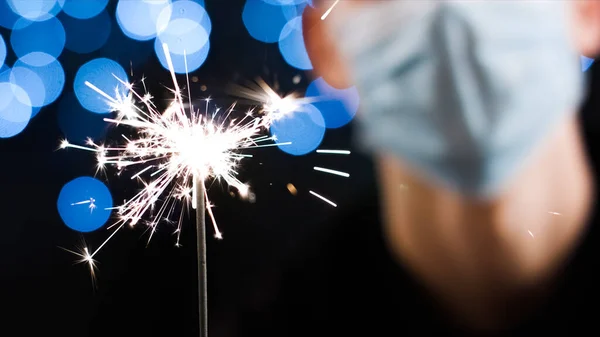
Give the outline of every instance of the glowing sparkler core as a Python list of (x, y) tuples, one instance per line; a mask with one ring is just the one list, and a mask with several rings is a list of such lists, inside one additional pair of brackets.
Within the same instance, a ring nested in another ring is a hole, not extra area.
[(294, 92), (282, 97), (266, 83), (261, 79), (256, 79), (255, 83), (250, 83), (249, 86), (241, 86), (239, 85), (233, 86), (233, 93), (240, 98), (248, 99), (252, 102), (259, 103), (262, 107), (261, 114), (261, 123), (266, 129), (276, 121), (296, 113), (306, 112), (303, 106), (317, 101), (317, 98), (300, 97), (298, 93)]
[[(262, 144), (276, 139), (263, 134), (273, 121), (296, 110), (300, 103), (294, 94), (282, 99), (265, 84), (259, 97), (265, 104), (258, 117), (249, 110), (241, 119), (229, 118), (235, 107), (235, 103), (221, 116), (219, 108), (210, 113), (207, 99), (205, 115), (194, 109), (191, 99), (185, 104), (171, 64), (171, 73), (175, 86), (173, 90), (174, 100), (163, 113), (156, 108), (149, 93), (139, 94), (134, 89), (134, 85), (117, 78), (129, 92), (116, 89), (114, 98), (87, 81), (85, 84), (107, 100), (112, 112), (116, 112), (116, 119), (106, 118), (106, 122), (129, 129), (136, 134), (131, 139), (123, 134), (124, 144), (102, 146), (88, 139), (86, 146), (74, 145), (65, 140), (61, 142), (60, 149), (71, 148), (96, 152), (99, 170), (104, 170), (106, 166), (115, 166), (119, 173), (133, 171), (131, 178), (140, 181), (144, 187), (134, 196), (116, 209), (118, 213), (118, 220), (108, 228), (116, 227), (112, 234), (91, 254), (86, 246), (78, 255), (94, 269), (93, 256), (126, 224), (133, 226), (142, 221), (151, 229), (150, 240), (160, 222), (175, 223), (172, 218), (175, 213), (180, 214), (175, 232), (178, 238), (175, 246), (179, 246), (184, 211), (175, 212), (175, 206), (181, 203), (184, 208), (196, 199), (190, 195), (195, 191), (194, 184), (198, 181), (205, 184), (207, 180), (220, 181), (236, 189), (242, 197), (248, 195), (249, 187), (237, 178), (237, 169), (242, 159), (253, 156), (239, 152), (246, 149), (285, 144)], [(212, 212), (208, 194), (204, 192), (205, 205), (217, 238), (223, 238)], [(168, 46), (162, 45), (170, 65)]]

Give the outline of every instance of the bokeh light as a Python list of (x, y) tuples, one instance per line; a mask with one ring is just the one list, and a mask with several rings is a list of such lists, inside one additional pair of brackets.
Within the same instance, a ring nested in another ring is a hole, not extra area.
[(189, 0), (178, 0), (180, 1), (175, 1), (161, 12), (157, 21), (158, 29), (158, 33), (168, 28), (172, 22), (181, 20), (182, 19), (186, 19), (197, 23), (204, 28), (205, 32), (210, 35), (212, 31), (212, 24), (209, 15), (201, 4), (197, 2)]
[(75, 77), (74, 86), (74, 90), (77, 98), (82, 106), (92, 112), (103, 114), (112, 112), (106, 98), (87, 86), (85, 82), (89, 82), (110, 96), (115, 97), (116, 91), (121, 95), (126, 95), (128, 91), (126, 87), (118, 80), (128, 82), (128, 76), (124, 69), (115, 61), (105, 58), (98, 58), (87, 63), (80, 67)]
[(267, 43), (274, 43), (279, 41), (282, 30), (288, 21), (284, 12), (282, 6), (266, 2), (263, 0), (247, 0), (243, 9), (242, 18), (244, 24), (249, 34), (256, 40)]
[(291, 145), (278, 145), (279, 148), (286, 153), (298, 156), (313, 152), (321, 143), (325, 133), (325, 122), (319, 110), (311, 105), (303, 105), (302, 110), (278, 120), (273, 123), (270, 128), (270, 134), (277, 137), (277, 143), (284, 143), (291, 142)]
[(358, 91), (354, 86), (346, 89), (337, 89), (328, 84), (321, 76), (309, 84), (304, 96), (313, 98), (316, 100), (313, 104), (321, 113), (324, 119), (327, 128), (339, 128), (349, 123), (355, 116), (359, 106), (360, 101)]
[(312, 70), (312, 65), (305, 47), (302, 29), (302, 17), (299, 16), (286, 23), (281, 32), (279, 39), (279, 48), (282, 55), (288, 64), (291, 66), (301, 70)]
[(33, 22), (26, 19), (20, 19), (16, 22), (10, 37), (11, 43), (13, 50), (18, 57), (34, 52), (42, 52), (58, 58), (62, 52), (64, 48), (66, 40), (66, 36), (64, 28), (60, 21), (54, 17), (47, 20), (39, 22)]
[(108, 188), (100, 181), (90, 177), (81, 177), (73, 180), (64, 185), (58, 197), (57, 206), (59, 214), (66, 226), (74, 230), (81, 232), (90, 232), (101, 228), (109, 220), (113, 203), (112, 197)]
[(204, 28), (197, 22), (187, 19), (177, 19), (170, 22), (166, 28), (157, 36), (157, 40), (168, 45), (170, 52), (178, 55), (193, 54), (199, 51), (208, 41), (208, 35)]
[[(193, 54), (188, 55), (176, 54), (169, 50), (169, 52), (175, 73), (180, 74), (190, 73), (200, 68), (207, 58), (210, 48), (210, 41), (207, 41), (201, 49)], [(161, 40), (157, 38), (155, 41), (154, 47), (156, 55), (160, 62), (163, 68), (169, 70), (167, 59), (164, 52)]]
[(594, 60), (595, 59), (584, 56), (582, 56), (580, 57), (582, 69), (583, 73), (584, 72), (588, 70), (594, 62)]
[(303, 4), (307, 3), (307, 0), (261, 0), (264, 1), (266, 3), (273, 5), (283, 6), (284, 5), (296, 5)]
[[(135, 1), (125, 0), (119, 0), (116, 11), (116, 19), (121, 29), (125, 35), (132, 39), (142, 41), (146, 41), (156, 37), (159, 27), (163, 27), (170, 18), (170, 10), (171, 0), (139, 0)], [(165, 21), (159, 23), (159, 17)]]
[(199, 4), (200, 5), (204, 7), (205, 5), (205, 1), (203, 0), (172, 0), (173, 3), (180, 1), (191, 1)]
[(66, 34), (66, 41), (65, 48), (71, 51), (82, 54), (89, 53), (98, 50), (106, 44), (111, 32), (111, 19), (109, 15), (106, 11), (101, 11), (100, 13), (91, 18), (83, 20), (66, 16), (61, 18)]
[(57, 0), (6, 0), (11, 10), (18, 15), (30, 21), (45, 21), (55, 16), (62, 8)]
[(6, 58), (7, 53), (6, 44), (1, 34), (0, 36), (0, 68), (1, 70), (4, 65), (4, 62)]
[(7, 82), (0, 82), (0, 138), (9, 138), (15, 136), (23, 131), (28, 124), (31, 116), (31, 104), (25, 90), (14, 84)]
[[(165, 23), (167, 24), (161, 27), (154, 44), (155, 53), (161, 64), (165, 69), (169, 69), (163, 46), (164, 43), (168, 46), (170, 55), (175, 72), (181, 74), (194, 71), (200, 67), (206, 59), (210, 49), (209, 36), (212, 25), (209, 17), (207, 13), (201, 5), (192, 1), (179, 1), (173, 3), (170, 7), (164, 10), (159, 19), (160, 24)], [(166, 21), (166, 14), (171, 14), (169, 19)]]
[(94, 17), (101, 13), (105, 8), (108, 3), (108, 0), (59, 0), (62, 4), (62, 8), (63, 12), (73, 18), (82, 19), (89, 19)]
[(2, 66), (4, 67), (0, 68), (0, 82), (10, 82), (10, 78), (11, 68), (7, 67), (8, 66)]
[(69, 92), (62, 95), (58, 105), (58, 124), (65, 137), (70, 143), (77, 144), (84, 144), (88, 137), (97, 141), (104, 139), (108, 125), (103, 119), (103, 115), (91, 112), (83, 108), (77, 99), (74, 93)]
[(0, 26), (1, 26), (8, 29), (12, 29), (14, 25), (21, 17), (12, 10), (9, 5), (7, 1), (0, 1)]
[(33, 107), (40, 107), (44, 106), (45, 98), (45, 86), (42, 79), (31, 69), (22, 66), (12, 67), (9, 76), (10, 83), (17, 85), (28, 93), (27, 102)]
[[(48, 54), (40, 52), (34, 52), (23, 56), (16, 61), (13, 68), (25, 68), (34, 72), (42, 81), (44, 88), (44, 100), (42, 106), (46, 106), (54, 102), (61, 95), (65, 82), (65, 75), (63, 67), (57, 59)], [(42, 95), (39, 93), (35, 94), (31, 93), (32, 96)]]
[[(302, 15), (304, 10), (308, 3), (304, 2), (297, 3), (299, 4), (285, 5), (281, 6), (281, 8), (287, 21), (289, 21), (297, 17)], [(265, 1), (267, 0), (262, 0)]]

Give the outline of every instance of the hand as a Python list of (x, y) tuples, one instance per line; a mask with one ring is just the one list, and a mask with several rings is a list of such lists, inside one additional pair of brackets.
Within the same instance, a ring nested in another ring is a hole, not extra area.
[[(349, 78), (349, 73), (343, 56), (337, 48), (336, 44), (328, 30), (327, 23), (321, 18), (334, 2), (332, 1), (321, 2), (314, 7), (307, 6), (303, 14), (303, 34), (307, 51), (313, 67), (313, 77), (323, 77), (327, 83), (337, 88), (341, 89), (350, 87), (352, 84)], [(329, 16), (339, 15), (334, 8), (326, 19), (330, 18)], [(355, 2), (362, 3), (362, 0), (350, 1), (355, 6)], [(342, 6), (343, 1), (335, 6)]]

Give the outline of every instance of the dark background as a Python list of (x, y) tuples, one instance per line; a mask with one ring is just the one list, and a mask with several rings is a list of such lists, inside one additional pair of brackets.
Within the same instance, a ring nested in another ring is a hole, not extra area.
[[(59, 101), (41, 110), (23, 133), (13, 138), (0, 140), (0, 320), (0, 336), (54, 335), (59, 336), (149, 336), (154, 335), (193, 336), (198, 334), (195, 238), (191, 219), (184, 224), (181, 248), (176, 248), (171, 229), (159, 229), (149, 245), (143, 228), (123, 231), (114, 237), (96, 257), (99, 268), (94, 289), (86, 264), (74, 265), (76, 257), (59, 248), (76, 249), (83, 237), (90, 247), (97, 247), (111, 233), (103, 228), (83, 236), (65, 226), (59, 217), (56, 205), (58, 194), (65, 183), (80, 176), (94, 176), (96, 158), (83, 150), (56, 151), (62, 136), (56, 119)], [(308, 234), (325, 226), (337, 210), (310, 195), (308, 189), (319, 191), (341, 205), (360, 193), (361, 185), (371, 184), (368, 160), (358, 154), (347, 156), (310, 155), (295, 157), (273, 148), (252, 151), (255, 157), (242, 167), (241, 176), (250, 182), (256, 195), (256, 203), (252, 204), (230, 197), (227, 190), (218, 186), (211, 189), (210, 195), (216, 207), (214, 211), (225, 238), (221, 242), (213, 239), (209, 227), (208, 257), (211, 336), (232, 335), (239, 317), (256, 311), (267, 297), (274, 295), (279, 275), (291, 251), (298, 249)], [(241, 18), (244, 0), (209, 1), (205, 6), (212, 20), (211, 49), (204, 65), (191, 75), (200, 78), (190, 89), (200, 98), (210, 95), (218, 102), (233, 102), (225, 93), (229, 84), (261, 77), (271, 84), (279, 84), (281, 93), (297, 90), (302, 92), (311, 79), (304, 73), (288, 66), (281, 56), (276, 44), (264, 44), (249, 37)], [(169, 97), (161, 85), (173, 86), (169, 75), (151, 52), (148, 57), (135, 61), (132, 79), (138, 80), (144, 75), (150, 91), (159, 99)], [(65, 50), (59, 59), (65, 68), (66, 82), (63, 93), (72, 92), (72, 83), (77, 69), (91, 59), (102, 56), (110, 57), (110, 50), (104, 49), (83, 56)], [(322, 148), (350, 149), (350, 126), (335, 130), (327, 130)], [(109, 179), (101, 178), (111, 190), (115, 202), (132, 196), (134, 185), (127, 179), (109, 175)], [(312, 166), (339, 168), (352, 174), (350, 180), (313, 171)], [(130, 47), (150, 52), (153, 42), (129, 41)], [(295, 197), (285, 187), (290, 182), (299, 190)], [(0, 28), (5, 41), (9, 41), (10, 31)], [(294, 86), (292, 78), (300, 73), (301, 83)], [(112, 34), (122, 35), (115, 25)], [(7, 64), (14, 60), (14, 55), (8, 55)], [(201, 92), (202, 84), (209, 89)], [(130, 63), (121, 59), (123, 65)]]
[[(63, 225), (55, 205), (61, 186), (76, 177), (94, 174), (95, 160), (88, 152), (56, 151), (62, 135), (57, 123), (56, 103), (43, 109), (23, 133), (13, 138), (0, 140), (0, 331), (1, 336), (31, 336), (42, 335), (65, 336), (193, 336), (198, 335), (195, 238), (191, 219), (185, 223), (181, 248), (176, 248), (170, 230), (159, 230), (149, 245), (142, 229), (126, 230), (119, 234), (96, 256), (99, 266), (95, 288), (85, 265), (73, 265), (76, 257), (58, 248), (76, 248), (83, 236)], [(311, 249), (309, 237), (316, 232), (335, 231), (331, 218), (346, 210), (344, 206), (357, 199), (375, 183), (369, 159), (355, 151), (348, 157), (310, 154), (296, 158), (273, 148), (255, 151), (256, 158), (242, 168), (242, 178), (250, 180), (257, 198), (253, 204), (230, 197), (226, 190), (219, 187), (212, 188), (209, 195), (217, 206), (214, 211), (224, 234), (224, 241), (208, 240), (210, 330), (212, 336), (236, 336), (239, 323), (258, 315), (276, 297), (281, 275), (292, 255)], [(282, 93), (294, 90), (302, 91), (310, 80), (307, 74), (290, 68), (281, 57), (276, 44), (268, 45), (252, 39), (244, 28), (241, 17), (244, 0), (208, 0), (205, 5), (212, 21), (211, 48), (207, 61), (193, 76), (200, 78), (190, 89), (200, 97), (211, 96), (222, 102), (233, 101), (225, 93), (228, 84), (261, 76), (270, 83), (279, 83)], [(597, 72), (593, 65), (589, 72), (591, 93), (582, 115), (587, 146), (597, 174), (599, 130)], [(145, 76), (151, 92), (158, 96), (162, 84), (171, 85), (169, 75), (150, 52), (149, 58), (137, 62), (134, 68), (134, 78)], [(106, 50), (82, 56), (65, 50), (60, 59), (68, 76), (64, 92), (72, 91), (72, 80), (78, 67), (96, 57), (105, 56)], [(351, 126), (327, 131), (322, 147), (352, 149)], [(112, 176), (107, 182), (115, 201), (131, 196), (121, 179)], [(314, 165), (339, 168), (352, 174), (350, 180), (321, 174), (311, 170)], [(110, 233), (101, 229), (83, 237), (90, 246), (97, 247)], [(340, 207), (334, 208), (309, 195), (310, 188), (318, 189), (338, 203)], [(152, 43), (132, 42), (133, 48), (152, 49)], [(298, 196), (291, 195), (285, 187), (290, 182), (298, 188)], [(294, 85), (291, 78), (302, 74), (300, 85)], [(7, 41), (10, 32), (0, 29)], [(201, 85), (207, 85), (207, 92), (200, 91)], [(587, 255), (586, 261), (595, 259), (594, 255)], [(592, 267), (584, 273), (597, 273)], [(368, 308), (373, 311), (386, 308)]]

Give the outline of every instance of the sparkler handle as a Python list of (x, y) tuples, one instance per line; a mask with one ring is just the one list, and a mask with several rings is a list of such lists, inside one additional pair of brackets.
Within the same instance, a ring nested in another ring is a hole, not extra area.
[(208, 337), (208, 314), (207, 281), (206, 247), (205, 204), (205, 198), (204, 183), (202, 179), (196, 176), (195, 192), (196, 204), (196, 222), (198, 266), (198, 283), (199, 305), (199, 317), (200, 337)]

